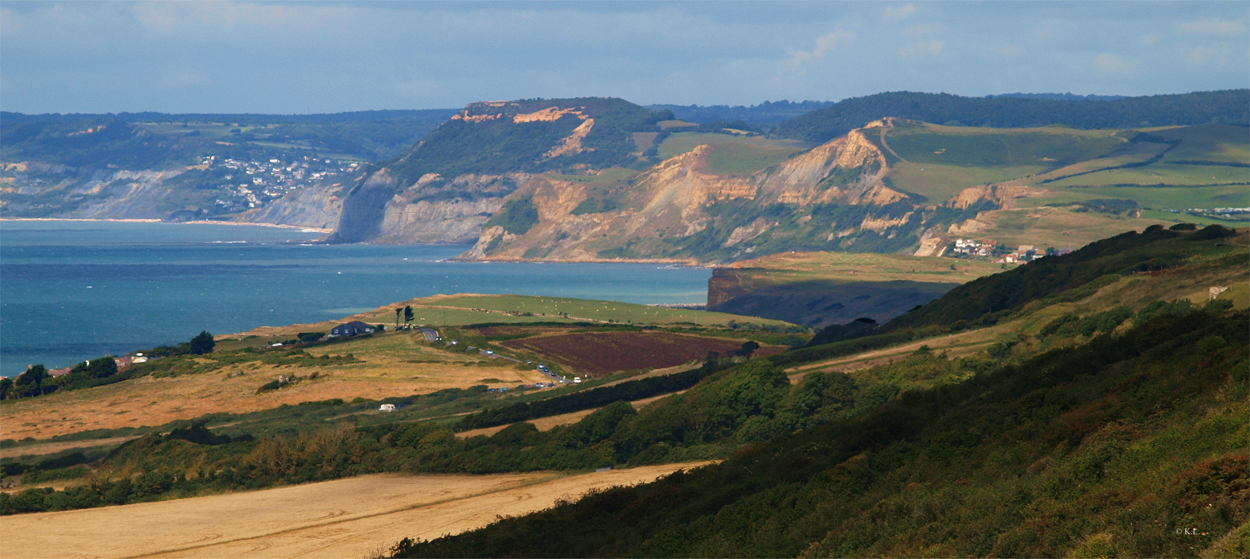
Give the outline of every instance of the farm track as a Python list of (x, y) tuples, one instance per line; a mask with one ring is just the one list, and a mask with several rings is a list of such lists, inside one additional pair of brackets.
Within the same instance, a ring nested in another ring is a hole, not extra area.
[(399, 476), (376, 475), (260, 491), (73, 511), (7, 516), (0, 528), (6, 558), (117, 558), (140, 557), (187, 558), (269, 557), (350, 558), (366, 557), (404, 537), (433, 538), (475, 529), (493, 522), (500, 515), (519, 515), (550, 507), (556, 499), (572, 499), (592, 489), (649, 482), (675, 471), (701, 466), (707, 462), (656, 466), (588, 473), (548, 472), (478, 476), (454, 475)]
[(979, 330), (919, 340), (900, 345), (802, 365), (785, 370), (793, 382), (805, 374), (816, 371), (827, 372), (845, 372), (869, 368), (902, 359), (922, 346), (928, 346), (931, 350), (938, 351), (946, 350), (949, 357), (956, 357), (974, 353), (987, 347), (1000, 332), (1008, 331), (1004, 327), (999, 326)]
[[(540, 431), (547, 431), (558, 426), (576, 423), (586, 416), (602, 408), (593, 408), (580, 411), (534, 419), (525, 421), (534, 425)], [(506, 424), (455, 433), (457, 437), (466, 438), (482, 435), (490, 436), (514, 424)], [(685, 390), (675, 392), (629, 402), (636, 409), (640, 409), (658, 400), (685, 392)]]

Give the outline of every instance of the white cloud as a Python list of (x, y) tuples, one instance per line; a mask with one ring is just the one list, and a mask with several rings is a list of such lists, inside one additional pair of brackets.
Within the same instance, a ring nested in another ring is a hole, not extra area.
[(1238, 37), (1246, 34), (1247, 27), (1244, 21), (1238, 21), (1211, 19), (1200, 19), (1192, 21), (1175, 24), (1174, 28), (1178, 34), (1187, 35), (1195, 35), (1203, 37)]
[(887, 21), (894, 21), (907, 19), (914, 15), (916, 11), (915, 5), (911, 3), (907, 3), (900, 6), (887, 6), (884, 10), (883, 19)]
[(840, 29), (817, 38), (815, 48), (810, 51), (799, 51), (794, 53), (792, 58), (795, 63), (802, 63), (810, 60), (822, 58), (840, 44), (845, 45), (852, 42), (855, 38), (855, 32), (848, 30)]

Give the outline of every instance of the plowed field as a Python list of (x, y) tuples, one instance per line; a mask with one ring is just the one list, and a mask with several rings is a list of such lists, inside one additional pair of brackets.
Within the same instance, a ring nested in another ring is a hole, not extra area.
[[(670, 367), (694, 360), (703, 360), (712, 350), (725, 357), (742, 347), (743, 340), (701, 337), (660, 332), (596, 332), (545, 336), (505, 341), (500, 344), (512, 349), (546, 355), (553, 361), (576, 372), (598, 376), (617, 371), (646, 368)], [(756, 355), (767, 355), (782, 352), (785, 348), (773, 346), (763, 346), (756, 351)]]

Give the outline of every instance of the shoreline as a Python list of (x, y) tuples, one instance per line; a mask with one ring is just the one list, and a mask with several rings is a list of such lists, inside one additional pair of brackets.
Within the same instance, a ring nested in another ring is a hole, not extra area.
[(253, 222), (222, 221), (208, 220), (180, 221), (176, 222), (157, 219), (129, 218), (22, 218), (0, 217), (0, 222), (10, 221), (15, 222), (105, 222), (128, 223), (157, 223), (180, 224), (202, 224), (240, 226), (255, 226), (288, 229), (294, 229), (302, 231), (324, 234), (332, 233), (334, 229), (329, 229), (306, 226)]

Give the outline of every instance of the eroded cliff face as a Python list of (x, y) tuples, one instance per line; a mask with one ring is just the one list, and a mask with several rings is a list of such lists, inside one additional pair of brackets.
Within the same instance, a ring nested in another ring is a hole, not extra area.
[[(370, 175), (347, 195), (334, 242), (451, 243), (479, 241), (487, 221), (502, 208), (506, 198), (527, 187), (532, 174), (547, 172), (578, 172), (639, 163), (640, 154), (633, 149), (632, 131), (656, 123), (650, 111), (618, 99), (587, 98), (555, 100), (497, 101), (472, 103), (403, 155)], [(552, 219), (552, 213), (546, 209), (544, 220)]]
[(337, 187), (332, 185), (325, 188), (311, 189), (303, 189), (292, 191), (263, 208), (245, 213), (240, 219), (247, 222), (306, 227), (320, 229), (331, 229), (337, 226), (342, 209), (342, 200), (341, 193)]
[[(890, 188), (886, 182), (889, 171), (886, 155), (859, 129), (757, 173), (739, 176), (709, 173), (707, 160), (712, 148), (706, 145), (669, 159), (620, 184), (588, 187), (594, 181), (572, 182), (539, 175), (512, 196), (529, 197), (538, 212), (538, 222), (523, 231), (510, 231), (505, 227), (487, 228), (465, 259), (634, 260), (724, 261), (779, 250), (857, 249), (854, 244), (870, 245), (860, 250), (897, 250), (917, 243), (928, 216), (906, 194)], [(575, 210), (590, 198), (599, 197), (612, 209), (577, 214)]]

